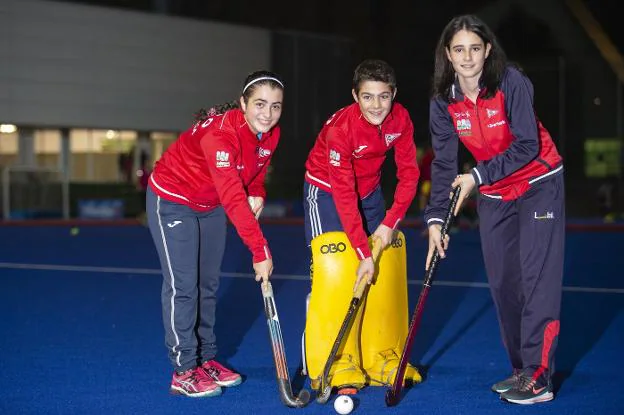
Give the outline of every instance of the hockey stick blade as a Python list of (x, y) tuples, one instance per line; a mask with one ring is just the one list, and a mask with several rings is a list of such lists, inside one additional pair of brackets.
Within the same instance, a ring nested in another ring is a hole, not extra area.
[[(428, 269), (425, 274), (422, 288), (418, 300), (417, 305), (411, 319), (405, 344), (402, 352), (397, 370), (396, 376), (392, 385), (386, 392), (385, 397), (385, 402), (388, 407), (397, 405), (400, 399), (406, 369), (411, 352), (412, 345), (421, 320), (425, 303), (433, 281), (434, 276), (440, 257), (437, 249), (435, 249)], [(458, 185), (454, 190), (446, 217), (441, 230), (441, 238), (443, 241), (447, 233), (449, 227), (454, 217), (453, 213), (457, 204), (461, 189)]]
[(293, 396), (292, 387), (290, 381), (287, 379), (282, 379), (278, 378), (278, 387), (280, 394), (280, 398), (283, 403), (287, 406), (293, 408), (303, 408), (309, 403), (311, 396), (310, 392), (306, 389), (301, 389), (296, 397)]
[(271, 283), (267, 282), (261, 284), (265, 313), (267, 320), (275, 365), (279, 393), (281, 401), (288, 407), (299, 408), (306, 406), (310, 399), (310, 393), (307, 389), (302, 389), (296, 398), (293, 394), (290, 379), (281, 329)]
[[(343, 321), (331, 350), (325, 364), (320, 381), (320, 385), (317, 394), (316, 401), (321, 404), (327, 403), (330, 397), (332, 389), (329, 379), (329, 373), (338, 351), (346, 334), (349, 330), (359, 306), (367, 294), (370, 286), (365, 279), (362, 279), (357, 287), (349, 305), (347, 313)], [(376, 238), (373, 242), (372, 258), (375, 264), (381, 250), (381, 246), (380, 241)]]

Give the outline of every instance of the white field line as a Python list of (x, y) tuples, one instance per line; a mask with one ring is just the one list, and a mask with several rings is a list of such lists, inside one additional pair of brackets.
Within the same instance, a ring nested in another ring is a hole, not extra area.
[[(87, 272), (127, 274), (143, 274), (160, 275), (162, 270), (156, 269), (104, 267), (60, 265), (36, 264), (6, 263), (0, 262), (0, 268), (48, 271)], [(624, 289), (610, 288), (564, 286), (562, 291), (571, 292), (595, 293), (616, 294), (624, 294)], [(489, 288), (488, 283), (476, 282), (467, 282), (436, 280), (433, 285), (440, 286), (474, 288)], [(309, 275), (285, 274), (273, 274), (270, 278), (275, 279), (309, 281)], [(221, 272), (222, 277), (239, 278), (251, 278), (251, 273)], [(413, 285), (418, 285), (422, 284), (423, 280), (408, 280), (408, 284)]]

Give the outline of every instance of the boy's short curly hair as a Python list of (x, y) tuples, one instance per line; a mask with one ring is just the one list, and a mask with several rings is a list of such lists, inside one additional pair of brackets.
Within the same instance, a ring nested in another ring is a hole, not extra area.
[(396, 77), (394, 69), (385, 61), (377, 59), (367, 59), (360, 63), (356, 68), (354, 72), (353, 82), (352, 86), (356, 93), (358, 93), (362, 83), (366, 81), (375, 81), (387, 83), (393, 91), (396, 89)]

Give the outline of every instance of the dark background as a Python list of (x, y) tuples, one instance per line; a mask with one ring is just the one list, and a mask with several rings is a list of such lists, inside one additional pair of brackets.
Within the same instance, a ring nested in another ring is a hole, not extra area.
[[(431, 49), (444, 23), (454, 15), (466, 13), (476, 13), (485, 6), (502, 0), (437, 0), (421, 1), (399, 0), (392, 1), (380, 0), (345, 0), (339, 1), (321, 0), (302, 2), (283, 0), (275, 0), (265, 3), (249, 0), (65, 0), (70, 2), (158, 12), (198, 19), (219, 21), (263, 27), (271, 29), (304, 31), (322, 34), (330, 34), (350, 37), (360, 44), (364, 54), (379, 54), (395, 48), (397, 39), (408, 36), (411, 42), (418, 42), (416, 38), (430, 33), (434, 36), (424, 40), (422, 47)], [(624, 32), (616, 26), (621, 20), (616, 10), (617, 2), (613, 0), (582, 0), (622, 52)], [(505, 44), (508, 50), (513, 45)]]
[[(340, 107), (351, 102), (350, 87), (353, 68), (364, 58), (386, 59), (396, 70), (399, 90), (397, 98), (411, 113), (415, 128), (415, 140), (420, 149), (428, 142), (428, 103), (435, 45), (444, 26), (454, 15), (479, 12), (495, 4), (510, 4), (495, 30), (510, 59), (521, 65), (535, 86), (535, 105), (538, 116), (551, 133), (565, 161), (569, 215), (588, 216), (599, 214), (595, 197), (596, 189), (606, 180), (614, 183), (616, 210), (622, 211), (622, 177), (590, 178), (585, 176), (584, 141), (588, 138), (615, 137), (622, 134), (617, 125), (624, 116), (615, 91), (623, 87), (591, 41), (584, 45), (566, 45), (553, 33), (552, 22), (556, 19), (570, 18), (571, 14), (564, 6), (559, 15), (536, 16), (527, 12), (528, 4), (536, 5), (533, 0), (428, 0), (336, 0), (298, 1), (276, 0), (269, 2), (237, 0), (72, 0), (79, 3), (164, 14), (188, 18), (248, 25), (270, 29), (273, 34), (273, 67), (286, 81), (286, 104), (281, 123), (284, 138), (274, 159), (274, 173), (270, 176), (269, 189), (274, 198), (300, 199), (304, 169), (303, 163), (324, 120)], [(624, 33), (619, 26), (616, 1), (581, 0), (620, 52), (624, 49)], [(387, 199), (391, 199), (394, 186), (394, 166), (390, 154), (382, 181)], [(591, 79), (579, 68), (583, 65), (596, 65), (607, 75)], [(554, 4), (566, 6), (566, 0), (544, 0), (544, 7), (552, 9)], [(596, 105), (594, 97), (601, 99), (602, 105)], [(462, 158), (471, 159), (464, 151)]]

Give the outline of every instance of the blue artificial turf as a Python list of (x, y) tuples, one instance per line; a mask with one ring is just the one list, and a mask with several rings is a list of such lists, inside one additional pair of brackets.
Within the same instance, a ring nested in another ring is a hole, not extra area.
[[(304, 409), (287, 409), (279, 400), (270, 345), (259, 286), (250, 275), (250, 256), (231, 228), (219, 294), (217, 333), (221, 358), (245, 376), (245, 382), (216, 398), (196, 399), (168, 395), (171, 370), (166, 356), (160, 310), (160, 277), (157, 258), (147, 229), (140, 226), (85, 226), (73, 237), (68, 226), (0, 226), (0, 414), (271, 414), (335, 414), (331, 400), (326, 406), (313, 402)], [(508, 367), (485, 279), (477, 231), (463, 230), (453, 234), (450, 252), (439, 268), (413, 348), (412, 362), (421, 367), (425, 381), (407, 391), (398, 407), (387, 408), (384, 403), (385, 387), (366, 388), (357, 396), (355, 414), (517, 414), (621, 414), (624, 409), (624, 359), (620, 358), (624, 345), (624, 326), (623, 233), (568, 232), (566, 248), (566, 270), (556, 376), (557, 399), (528, 408), (501, 402), (489, 389), (490, 384), (507, 375)], [(275, 264), (274, 290), (293, 381), (302, 382), (295, 372), (300, 362), (300, 338), (304, 323), (308, 262), (301, 226), (265, 225)], [(410, 315), (420, 291), (426, 242), (416, 229), (407, 229)]]

